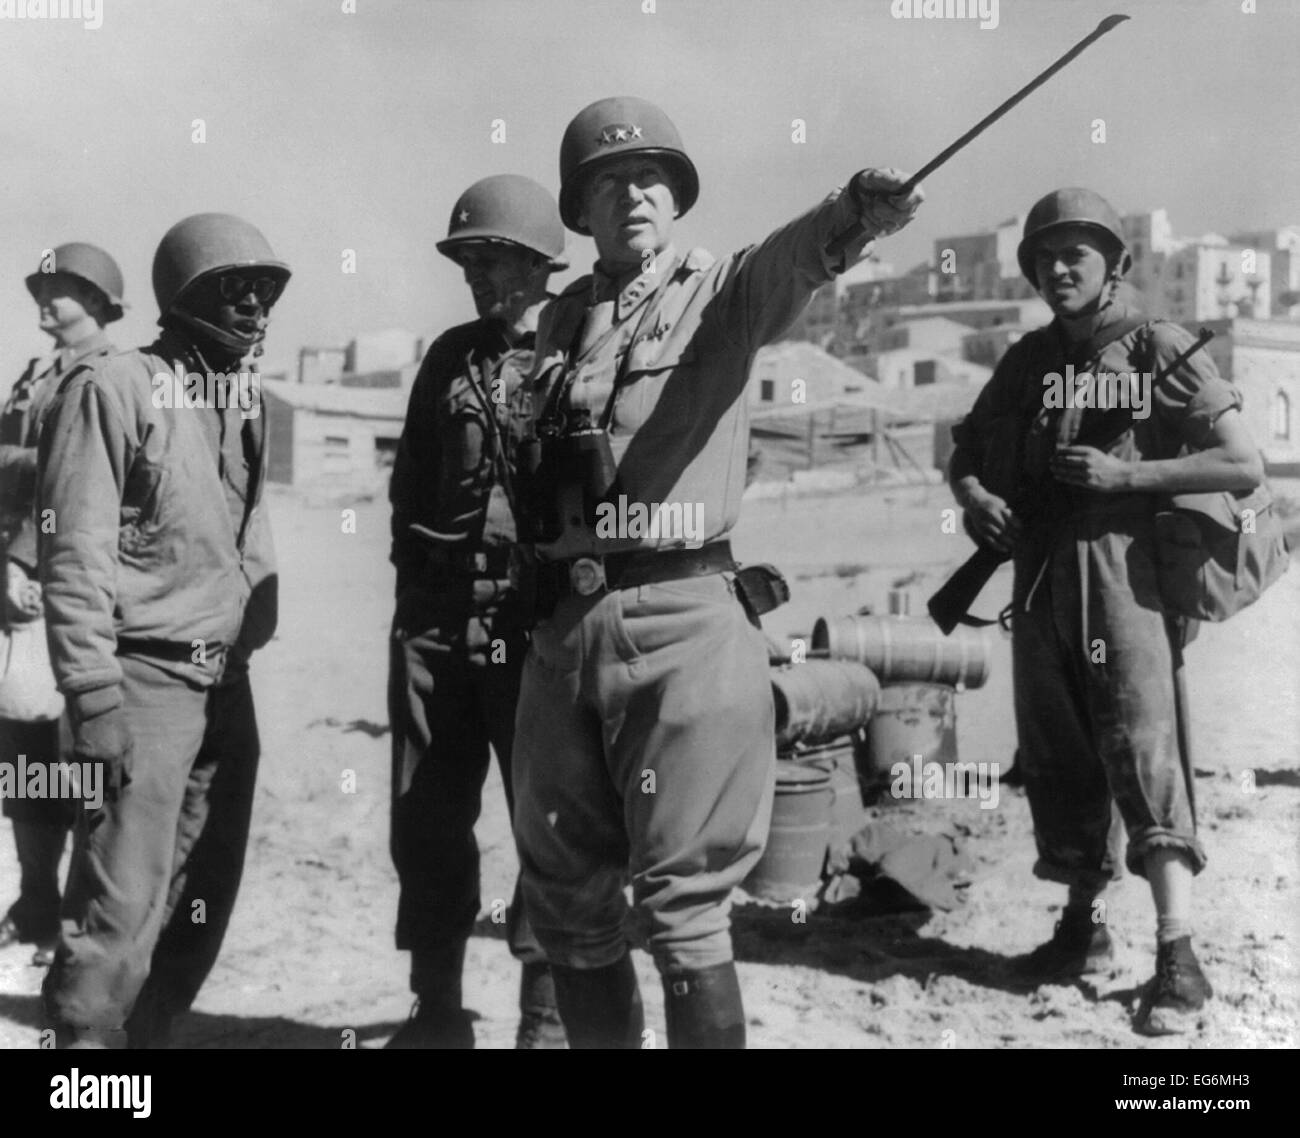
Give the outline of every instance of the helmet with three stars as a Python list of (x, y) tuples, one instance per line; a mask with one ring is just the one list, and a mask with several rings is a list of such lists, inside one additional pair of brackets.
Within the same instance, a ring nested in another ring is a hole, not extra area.
[(199, 280), (234, 269), (255, 270), (274, 281), (273, 295), (265, 303), (268, 308), (278, 298), (291, 274), (289, 266), (275, 255), (268, 241), (256, 227), (239, 217), (221, 213), (204, 213), (190, 216), (177, 223), (165, 234), (156, 251), (152, 268), (152, 283), (160, 313), (166, 315)]
[(1037, 288), (1034, 260), (1039, 241), (1050, 231), (1068, 226), (1082, 227), (1095, 232), (1109, 250), (1118, 255), (1121, 275), (1127, 272), (1131, 261), (1118, 213), (1105, 198), (1091, 190), (1074, 187), (1055, 190), (1036, 202), (1027, 216), (1021, 241), (1016, 252), (1021, 272)]
[(98, 289), (107, 300), (106, 324), (122, 318), (126, 305), (123, 299), (124, 283), (121, 271), (116, 261), (100, 247), (85, 242), (69, 242), (48, 251), (37, 271), (26, 277), (26, 288), (35, 296), (36, 288), (41, 279), (48, 274), (62, 273), (74, 276)]
[(536, 181), (520, 175), (503, 174), (484, 178), (470, 186), (458, 199), (452, 211), (446, 238), (437, 243), (436, 249), (454, 261), (458, 261), (458, 250), (465, 245), (489, 243), (517, 245), (545, 257), (554, 271), (568, 267), (564, 257), (565, 235), (554, 197)]
[(600, 100), (587, 106), (570, 122), (563, 137), (560, 154), (561, 190), (559, 204), (561, 217), (568, 228), (584, 234), (589, 231), (578, 224), (583, 190), (589, 177), (604, 164), (633, 152), (655, 157), (666, 166), (673, 183), (679, 216), (684, 215), (697, 201), (699, 187), (697, 170), (685, 152), (677, 129), (661, 109), (645, 100), (631, 96), (618, 96)]

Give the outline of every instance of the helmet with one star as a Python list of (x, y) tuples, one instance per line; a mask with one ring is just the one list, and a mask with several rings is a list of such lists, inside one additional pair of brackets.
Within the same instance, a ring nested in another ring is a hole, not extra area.
[(438, 250), (454, 261), (458, 259), (458, 250), (465, 245), (487, 243), (507, 243), (523, 247), (546, 258), (554, 271), (568, 267), (564, 257), (565, 233), (554, 199), (539, 183), (521, 175), (504, 174), (484, 178), (470, 186), (455, 203), (448, 226), (448, 236), (437, 243)]

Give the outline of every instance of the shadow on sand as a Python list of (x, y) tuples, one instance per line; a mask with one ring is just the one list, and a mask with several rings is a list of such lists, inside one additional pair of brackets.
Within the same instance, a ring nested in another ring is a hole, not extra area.
[[(356, 1033), (353, 1045), (359, 1048), (377, 1046), (401, 1026), (401, 1021), (324, 1027), (277, 1016), (241, 1016), (192, 1012), (179, 1022), (173, 1040), (173, 1049), (342, 1049), (348, 1031)], [(0, 994), (0, 1018), (31, 1028), (33, 1033), (32, 1046), (36, 1045), (35, 1035), (41, 1024), (40, 997)]]

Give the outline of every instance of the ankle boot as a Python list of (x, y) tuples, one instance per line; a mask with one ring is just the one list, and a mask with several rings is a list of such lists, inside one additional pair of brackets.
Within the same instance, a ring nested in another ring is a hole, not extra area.
[(644, 1027), (644, 1014), (632, 959), (629, 953), (613, 965), (596, 969), (579, 969), (551, 964), (558, 1006), (571, 1049), (640, 1049)]
[(467, 941), (459, 941), (434, 947), (423, 947), (412, 950), (411, 987), (417, 998), (407, 1021), (385, 1045), (385, 1049), (473, 1049), (475, 1045), (472, 1017), (462, 1006), (462, 978)]
[(669, 1049), (742, 1049), (747, 1045), (742, 999), (734, 962), (727, 962), (701, 970), (676, 973), (663, 976)]
[(516, 1036), (516, 1049), (565, 1049), (568, 1043), (557, 1006), (555, 983), (549, 964), (542, 962), (531, 962), (523, 965), (519, 1000), (520, 1018)]
[(1206, 1002), (1213, 997), (1212, 987), (1202, 970), (1192, 948), (1190, 935), (1172, 941), (1158, 944), (1155, 976), (1145, 990), (1135, 1021), (1136, 1030), (1145, 1035), (1172, 1035), (1194, 1030), (1203, 1013)]

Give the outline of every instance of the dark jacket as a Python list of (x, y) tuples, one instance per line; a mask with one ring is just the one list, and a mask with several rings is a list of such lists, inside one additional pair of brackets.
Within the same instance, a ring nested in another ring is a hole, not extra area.
[[(531, 416), (524, 379), (534, 362), (531, 337), (512, 350), (497, 322), (480, 319), (448, 330), (432, 344), (413, 383), (406, 420), (395, 458), (389, 494), (392, 507), (392, 561), (397, 570), (397, 592), (429, 583), (429, 545), (409, 529), (414, 522), (441, 534), (465, 534), (464, 540), (448, 547), (461, 555), (483, 550), (504, 554), (517, 539), (516, 524), (501, 474), (502, 463), (513, 478), (516, 445), (527, 431)], [(483, 401), (493, 408), (497, 431), (495, 437)]]
[(99, 361), (68, 376), (49, 409), (40, 444), (37, 509), (53, 511), (49, 533), (42, 525), (39, 551), (52, 665), (64, 694), (80, 694), (121, 684), (118, 650), (150, 656), (197, 685), (208, 686), (222, 676), (229, 654), (239, 666), (273, 635), (276, 617), (275, 563), (265, 511), (259, 507), (265, 468), (264, 416), (244, 417), (236, 404), (223, 412), (209, 407), (172, 406), (166, 389), (178, 364), (182, 372), (206, 374), (179, 338), (167, 332), (151, 346)]

